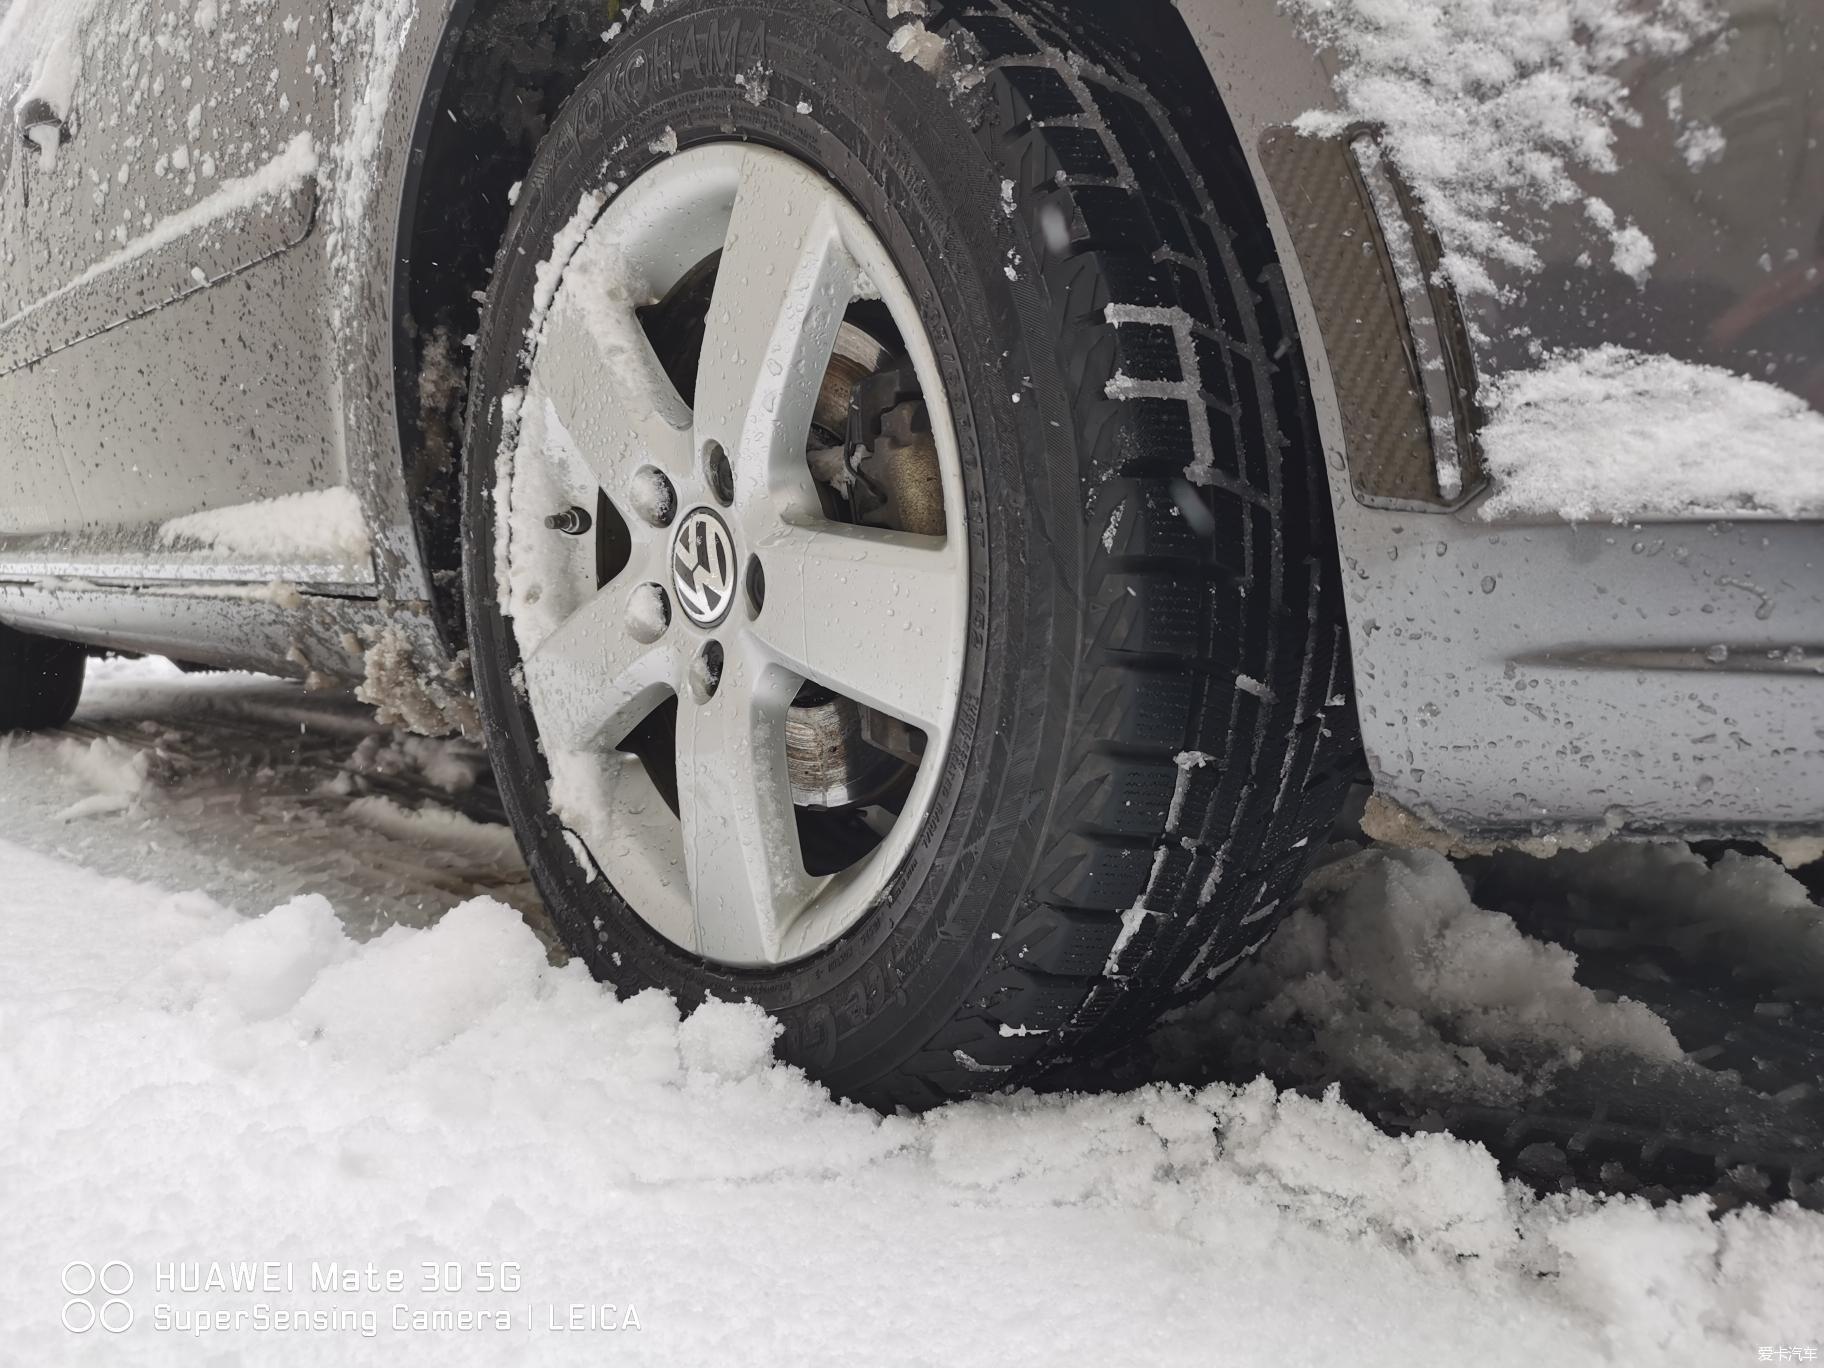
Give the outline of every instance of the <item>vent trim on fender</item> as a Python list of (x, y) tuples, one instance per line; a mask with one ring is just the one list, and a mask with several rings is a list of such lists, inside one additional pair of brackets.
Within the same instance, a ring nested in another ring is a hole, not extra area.
[(1477, 443), (1482, 422), (1471, 343), (1458, 298), (1440, 273), (1441, 248), (1396, 169), (1384, 156), (1374, 127), (1357, 124), (1332, 137), (1310, 137), (1289, 126), (1270, 128), (1261, 139), (1261, 161), (1281, 207), (1333, 372), (1353, 494), (1365, 506), (1447, 512), (1466, 504), (1486, 483)]

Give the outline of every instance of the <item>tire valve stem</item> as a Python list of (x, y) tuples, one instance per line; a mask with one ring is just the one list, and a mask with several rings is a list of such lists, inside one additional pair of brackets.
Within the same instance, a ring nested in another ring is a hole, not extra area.
[(582, 508), (573, 506), (561, 513), (548, 516), (544, 521), (547, 529), (572, 536), (584, 535), (591, 530), (592, 522), (589, 514)]

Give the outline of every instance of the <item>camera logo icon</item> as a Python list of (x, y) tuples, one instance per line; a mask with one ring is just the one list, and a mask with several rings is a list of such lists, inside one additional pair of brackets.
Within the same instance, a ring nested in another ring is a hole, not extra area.
[(122, 1333), (133, 1324), (135, 1312), (124, 1296), (134, 1284), (134, 1272), (124, 1261), (113, 1260), (99, 1267), (85, 1261), (71, 1261), (62, 1270), (61, 1285), (70, 1298), (63, 1305), (61, 1319), (66, 1330), (78, 1334), (86, 1333), (99, 1324), (103, 1330), (112, 1333)]

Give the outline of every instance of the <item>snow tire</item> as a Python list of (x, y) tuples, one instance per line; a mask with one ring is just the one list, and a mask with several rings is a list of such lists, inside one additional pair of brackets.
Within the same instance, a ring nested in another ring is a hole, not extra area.
[[(1258, 193), (1214, 90), (1171, 6), (968, 5), (931, 5), (921, 25), (879, 0), (679, 0), (633, 21), (564, 107), (525, 179), (487, 302), (471, 387), (464, 536), (471, 645), (482, 712), (506, 807), (570, 950), (624, 993), (657, 985), (689, 1004), (708, 996), (757, 1002), (783, 1024), (778, 1050), (837, 1091), (880, 1107), (924, 1107), (985, 1090), (1033, 1084), (1066, 1060), (1128, 1040), (1265, 941), (1360, 770), (1330, 499), (1301, 355)], [(843, 938), (809, 959), (768, 971), (731, 971), (678, 951), (576, 862), (553, 815), (534, 725), (512, 682), (518, 651), (499, 608), (489, 517), (505, 397), (521, 384), (539, 267), (585, 192), (629, 183), (672, 148), (737, 137), (765, 143), (820, 167), (863, 210), (911, 285), (946, 378), (965, 464), (973, 605), (962, 709), (937, 800), (886, 898)]]
[(0, 624), (0, 732), (15, 730), (41, 730), (59, 727), (71, 720), (80, 699), (86, 667), (87, 649), (77, 644), (29, 635)]

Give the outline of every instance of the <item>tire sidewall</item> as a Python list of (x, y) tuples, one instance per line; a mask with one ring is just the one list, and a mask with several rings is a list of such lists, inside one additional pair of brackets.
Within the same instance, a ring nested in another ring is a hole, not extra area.
[[(1017, 278), (1023, 245), (1016, 225), (999, 212), (1000, 180), (966, 115), (939, 83), (887, 50), (890, 31), (858, 5), (834, 0), (758, 0), (713, 5), (686, 0), (638, 23), (583, 82), (548, 134), (524, 183), (498, 261), (472, 373), (464, 520), (464, 559), (474, 676), (502, 794), (536, 881), (570, 949), (623, 992), (659, 985), (689, 1004), (706, 996), (753, 1000), (783, 1023), (780, 1053), (851, 1094), (905, 1062), (955, 1015), (1018, 913), (1040, 853), (1068, 729), (1084, 563), (1078, 467), (1070, 408), (1035, 281)], [(520, 660), (510, 624), (499, 611), (492, 538), (495, 455), (503, 436), (502, 398), (524, 385), (535, 274), (585, 192), (625, 186), (677, 149), (735, 137), (766, 144), (816, 165), (855, 202), (893, 256), (918, 305), (950, 399), (963, 465), (971, 586), (963, 692), (951, 747), (917, 838), (882, 901), (834, 945), (780, 970), (740, 972), (709, 964), (666, 941), (576, 861), (550, 808), (545, 768), (529, 711), (512, 684)]]

